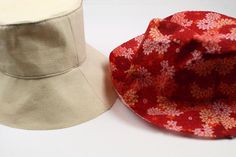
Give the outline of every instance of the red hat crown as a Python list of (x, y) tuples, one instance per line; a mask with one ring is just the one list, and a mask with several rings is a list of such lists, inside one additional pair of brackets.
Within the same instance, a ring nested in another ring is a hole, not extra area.
[[(156, 19), (151, 21), (145, 34), (140, 37), (140, 43), (137, 47), (137, 51), (133, 54), (131, 59), (124, 74), (128, 76), (126, 82), (135, 88), (141, 88), (150, 86), (155, 86), (158, 95), (166, 97), (174, 100), (195, 102), (204, 101), (212, 101), (221, 98), (226, 98), (228, 99), (235, 98), (236, 90), (236, 20), (233, 18), (213, 12), (181, 12), (168, 17), (162, 20)], [(120, 48), (118, 48), (117, 53), (121, 52)], [(126, 52), (127, 57), (130, 54)], [(195, 19), (193, 20), (186, 20), (188, 19)], [(132, 51), (131, 49), (126, 51)], [(126, 66), (121, 64), (120, 66)], [(121, 55), (120, 57), (125, 57)]]
[(133, 111), (138, 115), (147, 121), (157, 126), (170, 130), (203, 137), (218, 138), (236, 136), (236, 99), (235, 101), (236, 90), (236, 19), (214, 12), (194, 11), (177, 13), (162, 20), (156, 19), (151, 21), (145, 33), (123, 44), (114, 50), (110, 56), (110, 62), (112, 74), (112, 81), (122, 101)]

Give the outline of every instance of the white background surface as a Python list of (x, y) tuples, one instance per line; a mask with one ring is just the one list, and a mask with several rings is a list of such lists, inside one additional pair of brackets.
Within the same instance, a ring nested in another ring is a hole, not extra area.
[[(217, 157), (236, 157), (236, 139), (230, 140), (216, 140), (216, 141), (192, 139), (169, 134), (153, 127), (137, 117), (119, 102), (118, 100), (111, 110), (95, 119), (80, 125), (70, 128), (52, 131), (28, 131), (9, 128), (4, 126), (0, 126), (0, 157), (158, 157)], [(155, 17), (163, 18), (177, 11), (190, 10), (211, 10), (215, 11), (236, 17), (236, 0), (85, 0), (84, 4), (85, 26), (86, 37), (88, 42), (95, 47), (108, 56), (111, 50), (122, 43), (144, 32), (150, 20)]]

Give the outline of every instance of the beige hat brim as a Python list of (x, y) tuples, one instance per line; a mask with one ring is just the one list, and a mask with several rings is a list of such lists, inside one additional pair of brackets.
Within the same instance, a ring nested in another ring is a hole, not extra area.
[(27, 80), (11, 77), (4, 74), (0, 73), (0, 123), (11, 127), (27, 129), (36, 129), (40, 130), (51, 129), (56, 129), (68, 127), (87, 121), (99, 115), (110, 108), (114, 102), (116, 98), (114, 91), (113, 91), (107, 67), (108, 59), (99, 52), (90, 46), (87, 45), (87, 57), (83, 64), (71, 71), (64, 74), (48, 78)]

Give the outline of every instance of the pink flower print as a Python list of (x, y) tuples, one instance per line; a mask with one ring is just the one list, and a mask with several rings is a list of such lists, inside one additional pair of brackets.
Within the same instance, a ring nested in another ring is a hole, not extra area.
[(153, 107), (148, 109), (147, 112), (148, 115), (153, 115), (151, 116), (160, 115), (165, 115), (174, 117), (177, 116), (179, 116), (184, 113), (179, 110), (175, 108), (177, 108), (177, 104), (173, 102), (171, 102), (167, 99), (164, 97), (157, 97), (157, 101), (158, 105), (157, 107)]
[(151, 30), (149, 32), (150, 36), (154, 39), (153, 40), (158, 42), (167, 44), (170, 43), (170, 40), (168, 35), (164, 35), (157, 29), (159, 28), (151, 28)]
[(217, 21), (217, 23), (216, 27), (219, 28), (220, 28), (226, 25), (231, 25), (236, 24), (236, 22), (231, 19), (226, 19), (228, 18), (224, 19), (221, 19)]
[(171, 107), (165, 108), (167, 109), (163, 109), (156, 107), (157, 108), (151, 107), (153, 108), (149, 108), (147, 111), (147, 114), (150, 115), (154, 116), (159, 115), (163, 115), (174, 116), (172, 117), (178, 116), (184, 113), (182, 112), (181, 112), (175, 108)]
[(134, 39), (137, 43), (137, 47), (139, 47), (142, 42), (144, 38), (144, 35), (141, 35), (139, 36)]
[(219, 43), (223, 37), (223, 34), (221, 34), (217, 31), (213, 30), (210, 30), (205, 32), (201, 35), (196, 35), (195, 37), (200, 40), (204, 42), (210, 42)]
[(177, 126), (177, 121), (175, 121), (171, 120), (166, 122), (168, 123), (164, 125), (164, 127), (170, 130), (176, 131), (179, 132), (182, 130), (182, 126)]
[(169, 43), (154, 41), (150, 41), (152, 40), (148, 39), (144, 41), (143, 47), (144, 51), (142, 52), (146, 55), (150, 55), (149, 54), (153, 53), (154, 50), (158, 52), (156, 53), (163, 54), (166, 52), (167, 52), (167, 51), (170, 46), (170, 44)]
[(206, 15), (206, 19), (214, 21), (215, 20), (219, 20), (217, 19), (221, 18), (221, 15), (217, 13), (211, 12), (212, 13), (207, 13)]
[(219, 102), (214, 102), (213, 108), (215, 112), (218, 116), (230, 116), (230, 115), (232, 112), (231, 108), (227, 105), (226, 106), (223, 102), (217, 101)]
[(191, 51), (192, 56), (193, 57), (186, 62), (186, 67), (192, 66), (191, 65), (192, 63), (197, 60), (201, 60), (202, 59), (202, 55), (201, 51), (195, 50), (192, 52)]
[(132, 60), (132, 55), (134, 54), (133, 50), (130, 48), (126, 49), (128, 48), (123, 48), (121, 51), (120, 56), (124, 56), (123, 57), (130, 60), (131, 58)]
[(232, 129), (232, 128), (236, 127), (236, 120), (234, 118), (227, 116), (221, 116), (220, 120), (221, 118), (221, 123), (226, 130)]
[(229, 40), (236, 41), (236, 28), (232, 28), (231, 31), (232, 32), (227, 34), (226, 33), (225, 38)]
[(194, 135), (200, 136), (203, 137), (213, 137), (214, 136), (214, 132), (212, 127), (208, 125), (203, 125), (203, 127), (201, 128), (197, 128), (193, 130)]
[(126, 47), (119, 47), (117, 48), (113, 51), (113, 52), (115, 56), (121, 56), (125, 58), (130, 60), (131, 59), (132, 59), (133, 54), (134, 56), (134, 51), (130, 48), (127, 49)]
[(185, 27), (191, 26), (193, 22), (192, 20), (189, 20), (185, 18), (185, 13), (183, 12), (179, 12), (181, 13), (178, 13), (172, 16), (171, 21), (172, 22), (173, 22)]
[(218, 44), (219, 43), (211, 42), (206, 42), (208, 43), (203, 43), (203, 45), (206, 49), (207, 50), (206, 53), (211, 53), (209, 54), (213, 53), (211, 54), (215, 53), (220, 52), (221, 48)]
[(221, 18), (221, 15), (216, 13), (207, 13), (206, 16), (206, 18), (201, 20), (197, 22), (197, 27), (200, 29), (205, 30), (209, 30), (217, 27), (218, 25), (217, 20)]
[(212, 20), (206, 19), (204, 19), (197, 22), (197, 27), (202, 30), (207, 30), (212, 29), (216, 27), (216, 22)]
[(151, 53), (155, 50), (156, 51), (160, 54), (164, 54), (170, 46), (170, 41), (169, 36), (165, 35), (164, 35), (159, 31), (157, 27), (153, 28), (151, 28), (149, 32), (150, 36), (152, 37), (153, 41), (150, 39), (145, 40), (144, 44), (143, 45), (144, 53), (145, 55), (149, 55)]
[(148, 70), (143, 67), (139, 67), (136, 71), (136, 80), (139, 86), (140, 85), (142, 87), (146, 87), (152, 84), (152, 79), (150, 71), (149, 73)]
[(134, 106), (136, 102), (137, 104), (138, 100), (138, 95), (137, 95), (135, 90), (131, 89), (127, 91), (124, 95), (124, 97), (123, 97), (125, 102), (131, 106)]
[(162, 66), (161, 73), (169, 77), (169, 78), (173, 78), (175, 71), (175, 70), (174, 66), (169, 66), (169, 64), (167, 60), (162, 60), (164, 61), (160, 62), (161, 66)]

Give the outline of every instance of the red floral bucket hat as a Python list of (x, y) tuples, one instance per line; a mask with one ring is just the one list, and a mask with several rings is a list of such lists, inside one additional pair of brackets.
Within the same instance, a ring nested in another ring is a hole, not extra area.
[(154, 19), (151, 21), (145, 34), (137, 37), (123, 44), (114, 50), (110, 55), (110, 64), (113, 84), (122, 101), (134, 112), (145, 120), (159, 127), (189, 135), (193, 135), (205, 138), (230, 138), (236, 136), (236, 19), (215, 12), (199, 11), (188, 11), (177, 13), (162, 20)]

